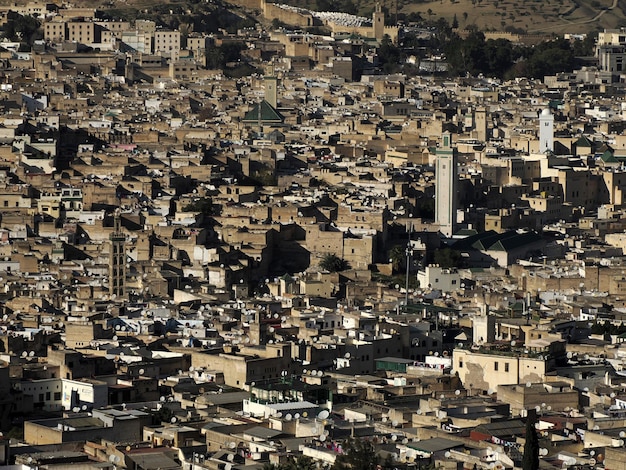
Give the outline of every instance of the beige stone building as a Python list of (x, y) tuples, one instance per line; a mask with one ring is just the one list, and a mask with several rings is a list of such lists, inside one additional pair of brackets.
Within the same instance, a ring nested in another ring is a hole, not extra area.
[(181, 40), (180, 31), (162, 30), (157, 30), (154, 34), (154, 53), (158, 55), (174, 58), (178, 56), (180, 52)]
[(66, 27), (67, 23), (59, 19), (55, 19), (44, 23), (43, 27), (44, 31), (44, 40), (52, 42), (62, 42), (66, 37)]
[(67, 40), (88, 45), (95, 42), (95, 24), (92, 22), (75, 21), (77, 22), (73, 22), (67, 23)]
[(453, 354), (453, 371), (457, 373), (465, 388), (473, 390), (497, 391), (499, 385), (522, 384), (529, 382), (542, 382), (546, 381), (546, 375), (554, 366), (554, 354), (559, 351), (564, 354), (565, 342), (554, 342), (542, 351), (535, 352), (528, 350), (514, 352), (512, 351), (507, 352), (488, 346), (467, 349), (455, 348)]

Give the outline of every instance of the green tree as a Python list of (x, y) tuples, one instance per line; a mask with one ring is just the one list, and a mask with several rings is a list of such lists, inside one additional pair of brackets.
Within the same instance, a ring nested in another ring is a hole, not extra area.
[(26, 16), (20, 15), (11, 11), (7, 15), (7, 21), (2, 28), (4, 37), (12, 41), (20, 41), (27, 44), (32, 45), (34, 40), (41, 39), (43, 36), (40, 26), (40, 22), (33, 16)]
[(389, 35), (385, 35), (382, 39), (378, 51), (378, 56), (379, 62), (383, 70), (387, 73), (391, 73), (397, 71), (401, 66), (401, 49), (394, 45)]
[(211, 198), (202, 197), (196, 200), (185, 206), (183, 209), (184, 212), (198, 212), (205, 215), (211, 215), (213, 212), (213, 206)]
[(434, 263), (444, 268), (459, 267), (461, 259), (460, 253), (457, 251), (447, 247), (445, 248), (435, 250), (434, 255)]
[(367, 441), (355, 438), (351, 438), (343, 443), (342, 447), (344, 451), (342, 454), (338, 455), (333, 466), (330, 468), (333, 470), (375, 470), (380, 463), (380, 457), (377, 455), (373, 444)]
[(339, 257), (334, 254), (326, 254), (322, 260), (319, 264), (320, 267), (325, 270), (331, 272), (338, 272), (346, 270), (350, 268), (349, 263), (345, 260)]
[(405, 247), (402, 245), (395, 245), (389, 252), (389, 258), (392, 264), (392, 269), (394, 272), (398, 272), (402, 270), (406, 265), (406, 258)]
[(452, 23), (452, 28), (455, 29), (459, 27), (459, 24), (456, 13), (455, 12)]
[(535, 422), (536, 420), (534, 415), (527, 417), (526, 425), (525, 440), (522, 464), (523, 470), (537, 470), (539, 467), (539, 446), (538, 437), (535, 426)]
[(316, 462), (310, 457), (303, 455), (298, 455), (296, 458), (292, 457), (286, 465), (286, 470), (316, 470), (317, 466)]

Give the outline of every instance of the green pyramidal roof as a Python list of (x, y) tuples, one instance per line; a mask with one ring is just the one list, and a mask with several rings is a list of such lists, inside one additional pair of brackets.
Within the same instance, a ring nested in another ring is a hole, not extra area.
[(264, 100), (257, 104), (249, 111), (245, 115), (242, 122), (249, 123), (258, 123), (259, 119), (259, 105), (260, 107), (260, 118), (262, 123), (280, 123), (284, 122), (284, 116), (280, 113), (269, 103), (265, 100)]

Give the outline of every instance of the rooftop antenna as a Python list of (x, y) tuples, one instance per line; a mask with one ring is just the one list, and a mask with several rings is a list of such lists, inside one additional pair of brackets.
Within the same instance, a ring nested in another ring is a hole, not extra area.
[(407, 245), (406, 250), (406, 267), (405, 290), (405, 309), (408, 314), (409, 288), (409, 280), (410, 262), (412, 254), (411, 235), (412, 237), (412, 221), (409, 228)]
[(262, 117), (262, 109), (261, 111), (263, 99), (261, 99), (258, 104), (257, 115), (258, 124), (259, 130), (259, 139), (262, 139), (263, 137)]

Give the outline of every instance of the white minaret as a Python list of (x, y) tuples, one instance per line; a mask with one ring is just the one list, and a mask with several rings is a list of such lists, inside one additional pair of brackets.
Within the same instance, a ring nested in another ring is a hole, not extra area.
[(436, 167), (435, 172), (436, 184), (435, 189), (436, 193), (435, 210), (435, 216), (440, 232), (448, 237), (452, 236), (455, 228), (456, 214), (457, 170), (457, 155), (456, 148), (452, 146), (452, 136), (448, 131), (443, 134), (440, 147), (436, 149)]
[(539, 153), (543, 153), (554, 150), (554, 117), (548, 108), (542, 110), (539, 119)]

